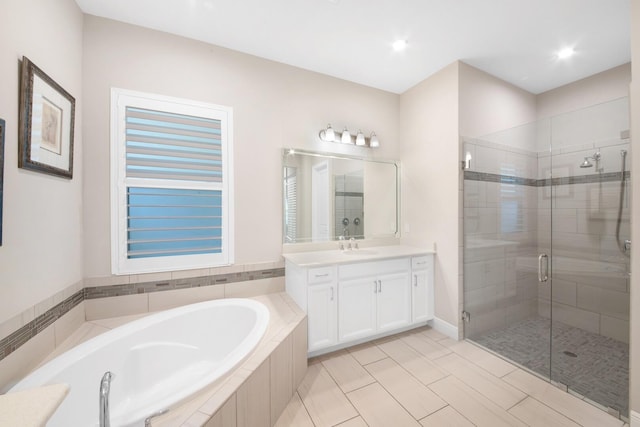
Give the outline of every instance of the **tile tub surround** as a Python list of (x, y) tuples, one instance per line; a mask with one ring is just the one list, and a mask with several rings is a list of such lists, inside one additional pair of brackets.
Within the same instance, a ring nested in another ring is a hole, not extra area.
[[(306, 373), (307, 366), (306, 349), (306, 316), (285, 292), (251, 298), (266, 305), (270, 312), (270, 322), (265, 335), (256, 349), (231, 373), (219, 381), (207, 387), (179, 406), (162, 416), (155, 418), (152, 423), (153, 427), (218, 425), (217, 422), (224, 420), (224, 426), (272, 426), (288, 403), (291, 397)], [(145, 314), (115, 318), (87, 321), (58, 348), (45, 359), (43, 363), (96, 335), (133, 320), (140, 318)]]
[[(128, 315), (160, 310), (209, 299), (232, 297), (244, 297), (284, 291), (284, 269), (281, 263), (267, 263), (256, 265), (259, 269), (244, 271), (248, 266), (241, 265), (217, 269), (164, 273), (154, 275), (122, 276), (97, 279), (86, 279), (84, 288), (82, 283), (75, 284), (0, 325), (0, 362), (32, 339), (63, 318), (68, 313), (82, 303), (82, 317), (74, 316), (74, 323), (66, 329), (75, 330), (85, 318), (90, 320), (121, 315)], [(127, 283), (111, 284), (100, 284), (114, 281), (124, 281)], [(59, 344), (68, 334), (61, 339), (59, 332), (56, 340)], [(4, 389), (5, 384), (0, 381), (0, 390)], [(182, 277), (192, 273), (196, 277)], [(197, 274), (208, 274), (205, 276), (197, 276)]]

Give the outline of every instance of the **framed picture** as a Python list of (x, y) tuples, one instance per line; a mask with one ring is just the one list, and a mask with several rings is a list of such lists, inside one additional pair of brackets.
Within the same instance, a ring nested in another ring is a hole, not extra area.
[(19, 122), (19, 144), (18, 166), (24, 168), (71, 179), (73, 172), (73, 153), (75, 109), (75, 99), (26, 57), (23, 57), (21, 75), (20, 107)]
[(5, 125), (5, 120), (0, 119), (0, 246), (2, 246), (2, 235), (3, 201), (3, 189), (4, 153)]

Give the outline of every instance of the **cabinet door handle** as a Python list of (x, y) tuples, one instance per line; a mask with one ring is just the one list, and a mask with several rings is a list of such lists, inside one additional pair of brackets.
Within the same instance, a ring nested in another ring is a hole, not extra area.
[(374, 293), (377, 293), (378, 291), (378, 285), (376, 280), (374, 280)]
[(382, 284), (381, 280), (378, 280), (379, 291), (381, 294), (382, 290)]
[(329, 273), (325, 273), (323, 274), (315, 274), (315, 276), (316, 278), (327, 277), (329, 276)]
[(330, 300), (333, 301), (334, 299), (334, 287), (332, 287), (334, 286), (330, 287), (331, 291), (331, 295)]
[(417, 275), (414, 275), (414, 286), (417, 287), (418, 285), (418, 280)]

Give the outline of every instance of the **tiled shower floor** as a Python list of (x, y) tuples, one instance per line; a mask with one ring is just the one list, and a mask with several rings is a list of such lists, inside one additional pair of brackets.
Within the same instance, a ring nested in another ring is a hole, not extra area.
[[(629, 348), (628, 344), (557, 322), (553, 326), (553, 334), (551, 358), (552, 371), (551, 378), (555, 381), (568, 385), (570, 389), (603, 406), (618, 409), (623, 416), (628, 417), (629, 365)], [(549, 320), (541, 317), (534, 317), (512, 325), (505, 329), (491, 332), (482, 336), (470, 338), (474, 342), (546, 377), (549, 377)], [(574, 353), (569, 355), (564, 352)]]

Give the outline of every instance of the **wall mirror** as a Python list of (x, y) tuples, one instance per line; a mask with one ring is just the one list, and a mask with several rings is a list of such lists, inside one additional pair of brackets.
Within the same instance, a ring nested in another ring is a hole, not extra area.
[(395, 161), (352, 157), (344, 155), (285, 149), (283, 153), (283, 243), (297, 243), (320, 242), (336, 240), (341, 237), (358, 239), (371, 238), (393, 237), (398, 235), (399, 179), (399, 163)]

